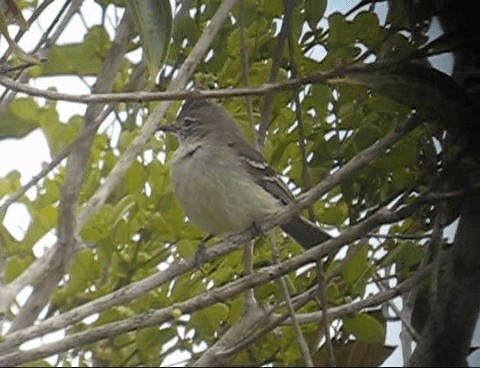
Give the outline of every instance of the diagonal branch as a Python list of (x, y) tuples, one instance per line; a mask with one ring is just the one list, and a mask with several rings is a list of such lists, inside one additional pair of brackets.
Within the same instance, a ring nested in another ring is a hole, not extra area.
[[(290, 0), (284, 2), (285, 6), (285, 14), (279, 34), (274, 54), (272, 60), (272, 65), (268, 82), (273, 83), (277, 81), (278, 75), (280, 69), (285, 42), (287, 38), (287, 33), (290, 32), (290, 28), (294, 7), (294, 1)], [(263, 105), (261, 115), (261, 120), (259, 126), (256, 143), (257, 147), (263, 147), (267, 131), (270, 123), (273, 106), (273, 103), (275, 95), (273, 91), (266, 94)]]
[[(59, 219), (57, 231), (58, 239), (54, 257), (51, 257), (48, 266), (48, 272), (42, 276), (43, 282), (36, 284), (33, 292), (12, 323), (10, 331), (15, 331), (31, 324), (47, 303), (57, 284), (64, 275), (66, 268), (76, 252), (75, 248), (77, 235), (76, 228), (77, 205), (81, 186), (83, 182), (85, 170), (90, 154), (90, 149), (96, 134), (96, 129), (91, 129), (90, 126), (97, 126), (96, 119), (101, 113), (103, 106), (97, 105), (90, 105), (86, 111), (85, 122), (79, 135), (84, 138), (72, 147), (70, 158), (67, 163), (65, 180), (62, 186), (59, 210)], [(119, 27), (113, 45), (95, 84), (94, 90), (98, 92), (108, 91), (112, 89), (115, 76), (123, 61), (123, 56), (127, 49), (129, 37), (134, 24), (126, 13)]]

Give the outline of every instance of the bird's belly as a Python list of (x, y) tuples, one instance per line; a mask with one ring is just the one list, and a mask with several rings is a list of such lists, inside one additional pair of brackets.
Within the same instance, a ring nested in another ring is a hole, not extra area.
[(275, 198), (267, 193), (250, 178), (247, 173), (243, 171), (239, 162), (237, 167), (232, 167), (231, 162), (237, 163), (237, 158), (228, 156), (230, 152), (223, 152), (217, 151), (213, 156), (203, 157), (204, 153), (201, 149), (194, 153), (196, 158), (177, 156), (172, 167), (171, 175), (175, 191), (182, 206), (193, 223), (207, 232), (213, 235), (244, 230), (256, 222), (261, 220), (267, 215), (279, 209), (281, 205)]

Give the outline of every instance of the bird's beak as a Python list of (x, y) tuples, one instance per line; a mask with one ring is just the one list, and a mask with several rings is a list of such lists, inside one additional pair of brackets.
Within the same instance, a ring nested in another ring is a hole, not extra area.
[(178, 131), (178, 126), (177, 126), (174, 124), (169, 124), (161, 126), (160, 126), (156, 129), (159, 131), (161, 131), (175, 133)]

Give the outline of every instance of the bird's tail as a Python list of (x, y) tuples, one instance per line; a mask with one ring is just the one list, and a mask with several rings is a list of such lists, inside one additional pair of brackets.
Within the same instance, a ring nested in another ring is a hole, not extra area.
[(283, 230), (302, 246), (305, 250), (313, 247), (332, 238), (331, 236), (312, 222), (302, 217), (297, 216), (299, 217), (295, 217), (287, 223), (281, 226), (282, 230)]

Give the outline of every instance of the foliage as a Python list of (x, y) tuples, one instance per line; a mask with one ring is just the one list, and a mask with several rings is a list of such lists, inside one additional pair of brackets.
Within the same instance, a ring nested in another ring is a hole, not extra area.
[[(98, 103), (87, 103), (87, 113), (72, 114), (65, 122), (59, 113), (66, 103), (33, 92), (25, 96), (5, 87), (0, 104), (0, 139), (18, 139), (39, 129), (48, 143), (55, 169), (45, 171), (27, 192), (18, 192), (26, 180), (14, 171), (0, 179), (0, 246), (2, 265), (0, 298), (6, 334), (0, 348), (0, 361), (5, 364), (135, 366), (190, 364), (213, 353), (212, 347), (224, 348), (221, 365), (265, 365), (298, 366), (306, 363), (300, 339), (289, 317), (286, 300), (292, 301), (314, 364), (323, 366), (332, 357), (325, 340), (330, 339), (338, 365), (367, 366), (382, 364), (395, 349), (385, 343), (388, 316), (376, 309), (400, 293), (405, 297), (421, 283), (417, 271), (434, 241), (437, 205), (427, 197), (441, 177), (446, 121), (463, 109), (452, 108), (444, 89), (428, 82), (427, 73), (450, 86), (450, 79), (426, 66), (426, 33), (420, 37), (389, 12), (385, 23), (374, 7), (363, 6), (344, 12), (333, 10), (330, 1), (239, 0), (207, 48), (208, 52), (189, 80), (188, 89), (226, 91), (235, 87), (259, 87), (268, 83), (285, 83), (275, 93), (249, 96), (254, 111), (250, 117), (245, 98), (238, 97), (221, 100), (252, 141), (260, 142), (266, 158), (278, 172), (286, 175), (296, 195), (325, 182), (321, 199), (308, 203), (309, 213), (334, 235), (349, 235), (325, 252), (319, 245), (315, 258), (324, 256), (323, 274), (312, 258), (276, 229), (271, 236), (256, 238), (252, 275), (246, 274), (240, 245), (203, 260), (197, 252), (205, 234), (188, 223), (176, 199), (169, 178), (169, 159), (177, 144), (172, 138), (152, 134), (163, 105), (157, 99), (145, 100), (136, 91), (144, 89), (148, 78), (144, 63), (131, 56), (144, 47), (150, 73), (157, 71), (151, 64), (165, 59), (156, 83), (157, 92), (167, 90), (222, 3), (218, 1), (196, 1), (174, 20), (169, 53), (164, 42), (155, 50), (155, 42), (171, 35), (168, 18), (164, 28), (147, 26), (136, 40), (131, 21), (123, 17), (125, 1), (101, 1), (85, 2), (77, 13), (85, 18), (92, 9), (103, 14), (99, 23), (84, 22), (83, 41), (61, 43), (56, 32), (75, 20), (62, 8), (38, 45), (47, 48), (47, 62), (17, 72), (22, 61), (5, 51), (2, 75), (31, 85), (55, 77), (75, 77), (86, 82), (91, 93), (130, 92), (131, 99), (107, 101), (111, 113), (101, 114)], [(25, 206), (30, 218), (21, 239), (16, 239), (4, 222), (9, 206)], [(59, 329), (65, 338), (57, 342), (39, 341), (40, 346), (52, 346), (49, 352), (17, 350), (17, 344)], [(243, 291), (254, 286), (255, 297), (265, 314), (247, 329), (250, 309)], [(397, 142), (362, 162), (365, 152), (399, 131)], [(26, 15), (39, 8), (43, 2), (16, 1)], [(364, 226), (370, 219), (386, 210), (399, 216)], [(404, 125), (414, 110), (424, 119), (413, 128)], [(54, 253), (41, 249), (46, 236), (55, 236)], [(180, 104), (174, 101), (164, 115), (167, 121), (173, 120)], [(131, 36), (117, 41), (111, 24), (115, 30), (125, 26)], [(61, 82), (54, 86), (59, 93), (78, 95)], [(14, 299), (26, 286), (34, 290), (26, 300)], [(42, 330), (42, 322), (50, 318), (63, 325)], [(311, 79), (293, 88), (285, 82), (306, 77)], [(405, 281), (407, 285), (382, 299), (383, 294)], [(277, 244), (281, 264), (276, 264), (271, 242)], [(288, 298), (278, 280), (283, 273), (288, 289)], [(127, 160), (140, 141), (141, 151)], [(327, 310), (329, 327), (319, 312)], [(297, 260), (299, 265), (289, 269), (288, 262)], [(217, 239), (208, 241), (207, 249), (218, 243)], [(363, 225), (352, 235), (347, 231)], [(28, 30), (21, 39), (32, 37)], [(136, 17), (137, 28), (143, 19)]]

